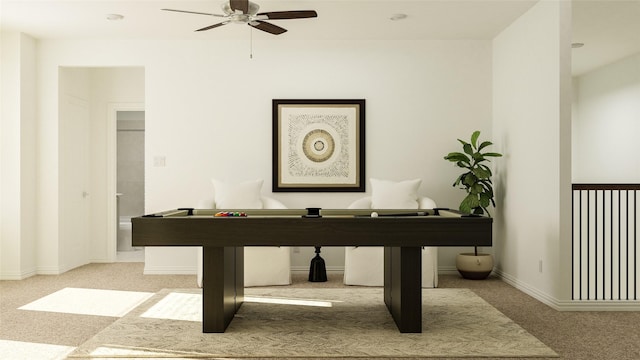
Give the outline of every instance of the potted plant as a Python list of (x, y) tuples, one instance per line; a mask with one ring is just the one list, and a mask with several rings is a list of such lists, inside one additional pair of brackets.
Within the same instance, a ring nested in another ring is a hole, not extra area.
[[(463, 152), (452, 152), (443, 158), (454, 163), (465, 171), (456, 179), (453, 186), (466, 190), (467, 195), (462, 201), (459, 207), (460, 212), (479, 216), (485, 215), (490, 216), (488, 209), (489, 205), (495, 207), (494, 195), (491, 178), (492, 174), (491, 170), (486, 164), (491, 157), (501, 157), (502, 154), (494, 152), (481, 152), (493, 143), (487, 141), (479, 142), (480, 131), (474, 131), (469, 142), (458, 139), (462, 146)], [(491, 254), (479, 253), (477, 247), (474, 247), (474, 253), (460, 253), (456, 259), (456, 266), (462, 277), (470, 279), (485, 279), (491, 272), (493, 268), (493, 259)]]

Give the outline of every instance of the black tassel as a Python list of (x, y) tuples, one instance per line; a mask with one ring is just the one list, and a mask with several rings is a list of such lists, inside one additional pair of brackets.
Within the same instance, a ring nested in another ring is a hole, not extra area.
[(316, 246), (315, 249), (316, 256), (311, 260), (310, 266), (309, 277), (308, 281), (313, 282), (326, 282), (327, 280), (326, 267), (324, 259), (320, 255), (320, 246)]

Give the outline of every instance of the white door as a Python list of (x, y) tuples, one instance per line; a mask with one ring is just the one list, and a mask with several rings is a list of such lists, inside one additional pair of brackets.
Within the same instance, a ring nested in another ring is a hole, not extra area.
[(88, 101), (67, 95), (62, 95), (60, 103), (59, 152), (60, 165), (59, 170), (59, 203), (60, 207), (59, 216), (60, 231), (59, 236), (60, 266), (63, 270), (71, 269), (89, 262), (89, 247), (90, 195), (88, 191), (89, 187), (89, 131), (90, 109)]

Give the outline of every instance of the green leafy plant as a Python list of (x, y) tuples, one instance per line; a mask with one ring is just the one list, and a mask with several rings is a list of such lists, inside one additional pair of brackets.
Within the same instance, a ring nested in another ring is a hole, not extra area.
[(475, 131), (471, 136), (471, 141), (468, 142), (458, 139), (463, 148), (463, 152), (451, 152), (443, 159), (453, 162), (459, 167), (467, 170), (457, 178), (453, 185), (455, 187), (459, 187), (466, 190), (467, 195), (460, 204), (459, 209), (462, 213), (481, 215), (485, 214), (491, 216), (487, 208), (491, 205), (495, 207), (494, 195), (491, 178), (492, 174), (491, 170), (486, 164), (491, 157), (501, 157), (502, 154), (494, 152), (481, 152), (487, 147), (494, 144), (488, 141), (479, 142), (480, 131)]

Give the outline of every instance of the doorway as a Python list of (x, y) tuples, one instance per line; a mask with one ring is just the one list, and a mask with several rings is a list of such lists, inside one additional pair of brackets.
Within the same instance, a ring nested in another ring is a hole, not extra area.
[[(59, 195), (58, 244), (51, 251), (58, 251), (56, 258), (60, 273), (86, 263), (117, 262), (117, 238), (119, 223), (117, 212), (117, 113), (121, 111), (145, 111), (145, 72), (143, 67), (60, 67), (59, 72), (59, 150)], [(78, 210), (79, 202), (89, 209), (85, 211)], [(79, 125), (79, 119), (85, 120)], [(88, 230), (85, 235), (85, 225)]]
[(145, 207), (145, 112), (141, 110), (116, 110), (116, 181), (117, 213), (116, 220), (118, 225), (117, 229), (116, 258), (118, 262), (124, 262), (131, 261), (144, 262), (144, 248), (131, 246), (131, 218), (143, 215)]

